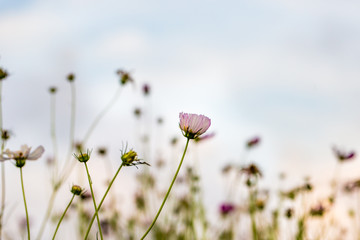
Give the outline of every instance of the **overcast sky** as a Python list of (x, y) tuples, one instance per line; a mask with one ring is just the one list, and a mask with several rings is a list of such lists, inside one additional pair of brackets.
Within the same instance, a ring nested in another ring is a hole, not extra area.
[[(67, 127), (68, 119), (69, 89), (64, 77), (70, 72), (75, 72), (78, 97), (77, 139), (81, 138), (94, 117), (109, 100), (117, 88), (118, 81), (115, 71), (119, 69), (130, 70), (135, 80), (135, 85), (124, 88), (118, 102), (88, 144), (110, 145), (116, 157), (123, 141), (136, 144), (133, 136), (137, 123), (131, 120), (134, 106), (151, 106), (150, 122), (161, 116), (164, 120), (163, 139), (157, 147), (166, 149), (168, 140), (175, 136), (182, 137), (178, 127), (178, 113), (182, 111), (205, 114), (212, 119), (211, 131), (216, 132), (216, 137), (196, 148), (201, 162), (205, 195), (214, 197), (209, 190), (215, 185), (221, 194), (220, 168), (227, 163), (239, 161), (244, 150), (244, 141), (256, 134), (262, 138), (261, 146), (249, 155), (249, 160), (259, 163), (267, 180), (274, 178), (280, 171), (286, 171), (295, 182), (301, 182), (303, 175), (309, 175), (321, 182), (333, 173), (336, 161), (331, 150), (332, 145), (340, 146), (346, 150), (359, 150), (360, 134), (360, 116), (359, 111), (360, 93), (360, 26), (360, 1), (311, 0), (295, 1), (279, 0), (265, 1), (218, 1), (212, 0), (186, 1), (85, 1), (20, 1), (0, 0), (0, 65), (9, 71), (10, 76), (3, 84), (3, 103), (4, 127), (13, 130), (14, 137), (7, 146), (16, 148), (24, 143), (35, 146), (42, 144), (47, 148), (47, 154), (51, 153), (49, 117), (49, 86), (59, 87), (58, 116), (59, 126)], [(152, 91), (147, 103), (139, 93), (143, 83), (150, 83)], [(347, 165), (348, 176), (357, 176), (353, 169), (360, 166), (356, 161)], [(59, 130), (59, 138), (65, 140), (68, 136)], [(152, 135), (155, 139), (157, 132), (153, 128)], [(215, 202), (223, 198), (217, 194)]]

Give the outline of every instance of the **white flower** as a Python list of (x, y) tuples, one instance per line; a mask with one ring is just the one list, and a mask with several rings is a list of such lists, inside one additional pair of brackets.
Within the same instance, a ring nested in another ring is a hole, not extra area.
[(194, 139), (198, 137), (207, 131), (211, 124), (211, 120), (207, 117), (203, 115), (193, 114), (184, 113), (180, 113), (179, 116), (180, 119), (179, 126), (184, 136), (190, 139)]
[(36, 160), (41, 157), (44, 151), (45, 151), (43, 147), (44, 146), (38, 146), (34, 151), (30, 152), (31, 151), (31, 147), (29, 147), (26, 145), (22, 145), (20, 149), (20, 150), (15, 151), (11, 151), (8, 149), (7, 148), (1, 156), (0, 154), (0, 161), (3, 161), (12, 159), (17, 161), (32, 160)]

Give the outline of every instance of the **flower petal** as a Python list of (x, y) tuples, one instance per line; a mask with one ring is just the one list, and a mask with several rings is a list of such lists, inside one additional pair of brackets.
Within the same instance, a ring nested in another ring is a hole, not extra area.
[(44, 152), (45, 151), (43, 146), (40, 146), (38, 147), (32, 152), (28, 155), (27, 160), (35, 160), (41, 157), (41, 156)]

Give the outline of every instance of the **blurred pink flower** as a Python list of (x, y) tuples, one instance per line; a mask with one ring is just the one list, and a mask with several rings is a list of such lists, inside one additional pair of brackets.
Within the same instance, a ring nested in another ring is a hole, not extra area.
[(190, 139), (194, 139), (198, 137), (207, 131), (211, 124), (211, 120), (207, 117), (203, 115), (194, 114), (190, 114), (181, 112), (179, 115), (180, 121), (179, 126), (184, 136)]
[(41, 157), (42, 153), (43, 155), (44, 150), (43, 146), (38, 146), (34, 151), (30, 152), (31, 151), (31, 147), (28, 147), (26, 144), (21, 146), (20, 150), (15, 151), (11, 151), (8, 149), (7, 148), (1, 156), (0, 154), (0, 161), (11, 160), (9, 159), (18, 160), (36, 160)]

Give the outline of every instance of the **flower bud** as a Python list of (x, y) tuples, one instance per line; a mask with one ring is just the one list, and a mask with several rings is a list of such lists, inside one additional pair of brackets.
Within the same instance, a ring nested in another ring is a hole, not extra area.
[(5, 79), (8, 75), (7, 71), (0, 67), (0, 81)]
[(87, 152), (86, 153), (82, 153), (80, 150), (80, 153), (78, 155), (74, 154), (74, 157), (80, 162), (86, 162), (90, 159), (91, 151), (87, 150)]
[(73, 195), (79, 195), (77, 196), (81, 195), (82, 191), (83, 193), (83, 189), (81, 187), (77, 185), (73, 185), (71, 189), (71, 193), (75, 194)]
[(134, 161), (138, 161), (137, 153), (135, 151), (131, 150), (129, 152), (125, 153), (121, 156), (121, 159), (125, 165), (131, 165)]

